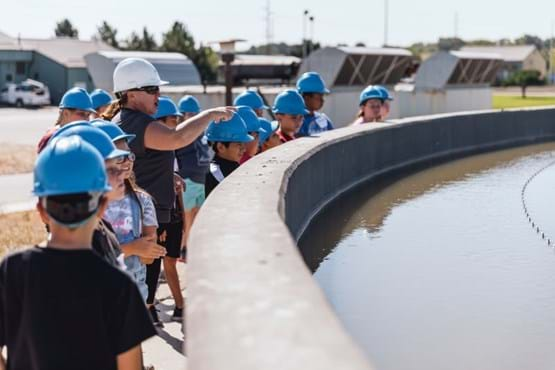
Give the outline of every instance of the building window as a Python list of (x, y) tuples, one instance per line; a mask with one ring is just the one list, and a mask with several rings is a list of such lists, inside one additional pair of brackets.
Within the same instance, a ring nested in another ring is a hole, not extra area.
[(16, 74), (19, 75), (24, 75), (25, 73), (25, 62), (16, 62)]
[(7, 74), (6, 76), (6, 80), (7, 82), (11, 82), (13, 78), (11, 74)]

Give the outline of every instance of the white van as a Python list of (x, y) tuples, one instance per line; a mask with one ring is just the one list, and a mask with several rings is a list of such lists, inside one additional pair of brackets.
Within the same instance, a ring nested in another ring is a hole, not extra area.
[(0, 92), (0, 102), (5, 104), (14, 105), (17, 107), (30, 106), (35, 106), (50, 105), (50, 95), (48, 87), (42, 83), (31, 79), (28, 79), (19, 84), (10, 83), (5, 85), (5, 86)]

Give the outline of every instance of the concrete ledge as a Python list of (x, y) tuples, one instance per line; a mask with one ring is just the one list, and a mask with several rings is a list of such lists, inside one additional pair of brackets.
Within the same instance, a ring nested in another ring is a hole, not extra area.
[(190, 264), (188, 271), (187, 334), (186, 345), (189, 368), (194, 369), (258, 370), (267, 369), (370, 369), (368, 361), (342, 327), (301, 258), (296, 242), (312, 218), (337, 196), (365, 181), (419, 164), (427, 164), (474, 153), (555, 139), (555, 108), (449, 114), (400, 120), (396, 122), (338, 129), (318, 137), (299, 139), (251, 160), (223, 182), (211, 195), (199, 214), (189, 242)]

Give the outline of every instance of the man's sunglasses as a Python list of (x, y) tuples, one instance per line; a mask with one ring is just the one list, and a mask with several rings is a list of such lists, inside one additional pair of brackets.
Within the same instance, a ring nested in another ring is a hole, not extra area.
[(160, 91), (160, 90), (159, 86), (144, 86), (144, 87), (132, 89), (129, 91), (142, 91), (146, 93), (151, 95), (155, 95), (159, 93)]

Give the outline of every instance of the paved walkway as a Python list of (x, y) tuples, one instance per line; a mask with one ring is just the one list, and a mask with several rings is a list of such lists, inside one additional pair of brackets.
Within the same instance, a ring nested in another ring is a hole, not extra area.
[(39, 109), (3, 108), (0, 108), (0, 142), (4, 141), (14, 144), (22, 144), (35, 146), (48, 128), (53, 126), (57, 118), (59, 109), (56, 107), (47, 107)]
[(29, 173), (25, 174), (9, 175), (0, 176), (0, 214), (5, 213), (29, 210), (34, 209), (36, 202), (35, 198), (32, 194), (33, 178), (33, 173)]
[[(160, 286), (157, 293), (157, 298), (160, 303), (156, 305), (158, 306), (160, 319), (164, 322), (164, 327), (158, 330), (158, 336), (152, 338), (143, 344), (143, 350), (145, 365), (154, 365), (156, 370), (181, 370), (186, 368), (186, 358), (183, 354), (184, 342), (184, 328), (181, 322), (174, 322), (170, 320), (174, 307), (174, 302), (167, 284), (164, 281)], [(182, 287), (185, 282), (185, 273), (186, 265), (178, 261), (178, 271)], [(183, 295), (186, 296), (186, 291)]]

